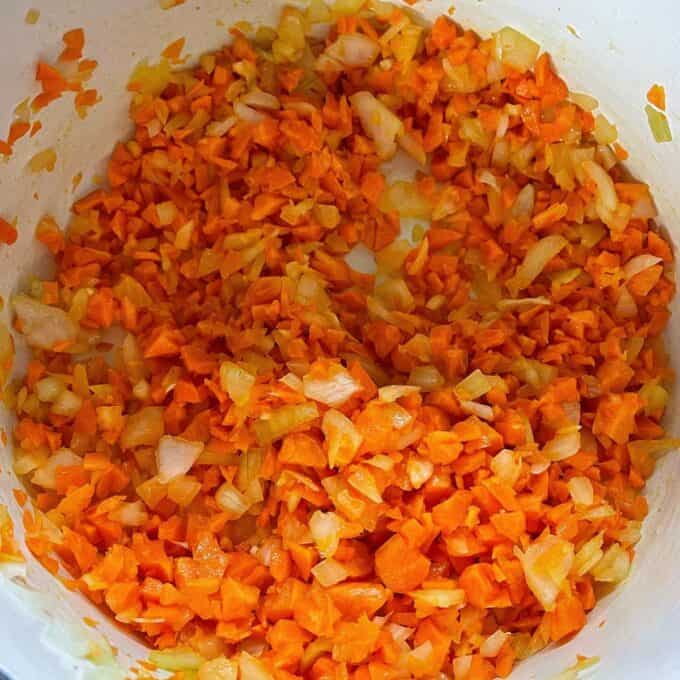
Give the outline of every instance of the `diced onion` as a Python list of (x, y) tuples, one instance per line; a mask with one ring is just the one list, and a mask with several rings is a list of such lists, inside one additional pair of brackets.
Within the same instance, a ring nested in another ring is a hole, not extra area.
[(140, 446), (155, 446), (163, 435), (165, 427), (163, 415), (164, 409), (161, 407), (153, 407), (149, 406), (141, 409), (127, 418), (126, 424), (120, 438), (120, 444), (123, 449), (128, 449)]
[(242, 651), (239, 657), (240, 680), (273, 680), (272, 674), (267, 670), (262, 661), (244, 651)]
[(326, 558), (332, 557), (338, 549), (343, 521), (335, 512), (324, 512), (317, 510), (312, 515), (309, 520), (309, 528), (313, 539), (321, 555)]
[(575, 455), (580, 449), (580, 434), (579, 430), (575, 428), (565, 428), (565, 431), (558, 432), (553, 439), (548, 442), (543, 449), (542, 454), (552, 461), (560, 461)]
[(277, 97), (267, 92), (258, 89), (254, 89), (240, 97), (240, 101), (249, 106), (271, 110), (278, 110), (280, 107), (280, 103)]
[(220, 656), (202, 664), (198, 671), (197, 680), (237, 680), (239, 667), (237, 661)]
[(510, 635), (508, 632), (498, 629), (484, 641), (480, 647), (480, 653), (482, 657), (488, 658), (492, 658), (497, 656), (506, 641)]
[(364, 129), (369, 137), (374, 141), (379, 156), (384, 159), (393, 156), (396, 150), (396, 137), (403, 132), (403, 125), (400, 119), (383, 103), (367, 91), (360, 91), (350, 96), (350, 101), (361, 122)]
[(398, 212), (401, 217), (429, 220), (432, 213), (432, 206), (413, 183), (404, 181), (399, 181), (390, 185), (382, 194), (379, 205), (380, 209), (384, 212), (390, 212), (394, 211)]
[(593, 567), (592, 572), (593, 578), (597, 581), (603, 582), (618, 583), (624, 580), (628, 575), (630, 569), (631, 561), (629, 553), (617, 543), (613, 543), (605, 552), (600, 561)]
[(77, 414), (81, 407), (83, 402), (82, 398), (69, 390), (63, 390), (52, 404), (51, 411), (56, 414), (67, 417), (73, 417)]
[(390, 403), (395, 401), (405, 396), (419, 392), (420, 390), (419, 386), (409, 385), (390, 385), (379, 388), (378, 393), (378, 399), (383, 402)]
[(233, 107), (235, 116), (244, 121), (249, 123), (256, 124), (265, 120), (266, 116), (242, 102), (238, 101), (235, 102)]
[(108, 518), (114, 521), (119, 522), (124, 526), (138, 527), (145, 524), (149, 517), (143, 502), (140, 500), (128, 503), (123, 503), (115, 510), (108, 514)]
[(572, 574), (578, 577), (582, 576), (589, 572), (600, 560), (604, 554), (602, 550), (603, 540), (603, 533), (599, 533), (584, 543), (575, 555), (572, 567)]
[(557, 234), (553, 234), (543, 238), (532, 246), (528, 251), (523, 261), (517, 269), (514, 276), (506, 282), (509, 291), (514, 297), (522, 290), (528, 287), (540, 274), (546, 266), (568, 243), (566, 239), (562, 236)]
[(443, 609), (460, 608), (465, 605), (466, 599), (465, 590), (459, 589), (428, 588), (410, 592), (407, 594), (412, 598), (417, 609), (430, 608), (439, 608)]
[(595, 118), (595, 124), (593, 132), (593, 135), (598, 143), (607, 145), (615, 142), (618, 136), (617, 128), (606, 119), (602, 114), (598, 114)]
[(240, 366), (232, 362), (227, 361), (220, 364), (220, 384), (223, 389), (237, 406), (245, 406), (249, 403), (251, 392), (256, 380), (255, 376)]
[(304, 404), (283, 406), (264, 415), (252, 425), (260, 445), (265, 445), (312, 421), (317, 418), (319, 414), (316, 404), (309, 402)]
[(623, 268), (623, 272), (625, 280), (628, 281), (637, 274), (663, 261), (660, 257), (649, 254), (642, 254), (634, 257), (627, 261)]
[(445, 380), (443, 376), (435, 366), (417, 366), (411, 370), (408, 381), (410, 385), (414, 385), (420, 388), (424, 391), (433, 391), (441, 387), (445, 384)]
[[(344, 67), (366, 67), (371, 65), (375, 60), (380, 52), (380, 45), (369, 37), (359, 33), (349, 33), (340, 35), (331, 45), (329, 45), (323, 53), (326, 58), (337, 62), (337, 70), (341, 70)], [(322, 70), (328, 64), (325, 60), (321, 62)]]
[(501, 480), (509, 486), (513, 486), (519, 478), (522, 470), (522, 455), (517, 451), (512, 451), (508, 449), (504, 449), (491, 459), (490, 466), (493, 473)]
[(302, 377), (303, 390), (306, 397), (332, 407), (340, 406), (363, 388), (342, 365), (332, 364), (324, 368), (324, 376), (320, 375), (318, 371), (313, 370)]
[(205, 659), (189, 647), (179, 647), (174, 649), (168, 649), (160, 651), (154, 650), (149, 653), (149, 661), (155, 666), (160, 669), (168, 671), (189, 671), (197, 669)]
[(414, 489), (418, 489), (424, 485), (432, 476), (434, 472), (434, 465), (430, 460), (416, 456), (411, 456), (407, 462), (406, 471), (412, 486)]
[(511, 212), (512, 212), (512, 216), (518, 219), (527, 219), (531, 218), (533, 212), (535, 201), (535, 188), (533, 184), (527, 183), (520, 191), (515, 199)]
[(468, 400), (462, 400), (460, 403), (461, 408), (466, 414), (474, 415), (484, 420), (489, 421), (493, 420), (494, 416), (493, 409), (491, 406)]
[(75, 341), (78, 331), (78, 327), (65, 311), (59, 308), (43, 304), (21, 293), (13, 299), (14, 308), (22, 325), (22, 331), (30, 345), (47, 350), (52, 350), (55, 346)]
[(553, 611), (557, 597), (571, 569), (574, 559), (574, 547), (571, 542), (553, 535), (544, 535), (529, 546), (523, 554), (516, 546), (514, 553), (520, 561), (529, 587), (546, 611)]
[(359, 448), (363, 438), (352, 421), (339, 411), (330, 408), (323, 416), (322, 427), (328, 449), (328, 467), (341, 467), (351, 462)]
[(506, 299), (500, 300), (497, 304), (498, 309), (502, 311), (510, 310), (523, 309), (539, 306), (543, 306), (550, 305), (551, 303), (550, 299), (544, 296), (539, 297), (512, 299)]
[(569, 99), (578, 106), (582, 109), (589, 112), (594, 110), (600, 106), (598, 100), (591, 96), (583, 93), (577, 93), (569, 92)]
[(54, 376), (49, 376), (38, 381), (35, 386), (35, 390), (39, 400), (42, 402), (50, 403), (55, 401), (58, 397), (66, 388), (64, 382), (60, 379)]
[(540, 48), (538, 44), (523, 34), (510, 27), (505, 27), (495, 34), (496, 46), (499, 51), (501, 61), (505, 64), (521, 72), (529, 70), (534, 64), (538, 56)]
[(230, 116), (224, 120), (211, 122), (206, 126), (205, 133), (207, 137), (222, 137), (238, 122), (238, 118), (235, 116)]
[(607, 211), (613, 212), (617, 208), (618, 200), (613, 180), (609, 174), (598, 164), (591, 160), (583, 160), (582, 167), (588, 178), (594, 182), (596, 186), (596, 193), (598, 200)]
[(592, 484), (589, 478), (582, 476), (577, 477), (572, 477), (567, 484), (571, 497), (576, 505), (589, 506), (593, 504), (594, 500), (594, 493)]
[(56, 451), (53, 455), (48, 458), (46, 463), (35, 472), (31, 478), (31, 482), (36, 485), (48, 489), (56, 489), (56, 473), (58, 467), (65, 467), (82, 465), (83, 459), (69, 449), (64, 448)]
[(322, 587), (327, 588), (346, 580), (351, 574), (343, 564), (331, 558), (320, 561), (310, 571)]
[(243, 494), (230, 483), (226, 482), (219, 487), (215, 495), (215, 500), (218, 506), (223, 510), (231, 514), (235, 519), (240, 517), (246, 513), (250, 507), (250, 503), (244, 494)]
[(161, 437), (156, 450), (156, 459), (159, 479), (162, 483), (166, 483), (175, 478), (188, 472), (194, 464), (204, 449), (203, 442), (190, 441), (177, 437), (166, 435)]
[(647, 115), (649, 126), (657, 143), (662, 143), (669, 142), (673, 139), (667, 116), (649, 105), (645, 105), (645, 111)]
[(455, 386), (454, 391), (459, 400), (472, 401), (484, 395), (494, 387), (494, 382), (479, 369), (475, 369), (472, 373), (462, 380)]
[(634, 298), (626, 286), (622, 286), (620, 289), (615, 309), (615, 314), (618, 319), (626, 319), (635, 318), (638, 313), (638, 308)]
[(375, 503), (381, 503), (383, 500), (373, 475), (366, 469), (362, 467), (358, 467), (355, 471), (351, 473), (347, 479), (348, 484), (367, 498)]

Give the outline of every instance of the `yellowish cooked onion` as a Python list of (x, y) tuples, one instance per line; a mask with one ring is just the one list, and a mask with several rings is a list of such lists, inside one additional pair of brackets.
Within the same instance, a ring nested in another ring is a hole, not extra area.
[(350, 97), (351, 104), (357, 114), (366, 133), (374, 142), (379, 156), (384, 159), (390, 158), (396, 151), (396, 137), (403, 132), (403, 125), (400, 119), (386, 106), (372, 94), (366, 91), (360, 91)]
[(64, 310), (41, 303), (26, 295), (21, 294), (16, 296), (13, 301), (13, 306), (22, 325), (22, 330), (29, 344), (38, 348), (48, 350), (52, 349), (57, 345), (74, 341), (78, 332), (78, 327)]
[(462, 380), (455, 386), (454, 391), (459, 400), (463, 400), (467, 401), (474, 400), (484, 395), (494, 387), (494, 382), (479, 369), (475, 369), (472, 373)]
[(533, 543), (522, 553), (519, 548), (515, 548), (515, 554), (521, 562), (528, 586), (546, 611), (553, 611), (557, 597), (572, 567), (574, 559), (574, 547), (572, 543), (553, 535), (545, 535)]
[(237, 406), (243, 406), (247, 405), (250, 399), (252, 388), (255, 383), (255, 376), (240, 366), (232, 362), (227, 361), (220, 364), (220, 384), (223, 389)]
[(305, 396), (328, 406), (335, 407), (340, 406), (363, 388), (342, 365), (330, 365), (325, 372), (326, 376), (322, 378), (314, 373), (309, 373), (303, 376), (302, 381)]
[(592, 574), (595, 580), (602, 582), (618, 583), (624, 580), (627, 576), (630, 569), (631, 561), (629, 553), (617, 543), (613, 543), (605, 552), (602, 558), (592, 569)]
[(325, 70), (329, 68), (333, 70), (340, 70), (344, 67), (366, 67), (371, 65), (375, 60), (380, 52), (380, 45), (370, 38), (360, 33), (349, 33), (340, 35), (337, 40), (327, 47), (323, 54), (324, 58), (317, 65), (318, 70)]
[(627, 261), (623, 268), (624, 277), (626, 281), (628, 281), (637, 274), (663, 261), (661, 258), (650, 254), (642, 254), (634, 257)]
[(352, 421), (339, 411), (330, 408), (323, 416), (322, 427), (328, 449), (328, 463), (330, 467), (347, 465), (354, 457), (363, 439)]
[(317, 418), (319, 414), (315, 403), (306, 403), (304, 404), (283, 406), (267, 414), (253, 424), (253, 428), (260, 444), (268, 444), (301, 426)]
[(203, 442), (190, 441), (177, 437), (167, 435), (160, 438), (156, 452), (156, 458), (159, 482), (166, 483), (179, 476), (188, 472), (197, 460), (204, 448)]
[(240, 680), (273, 680), (273, 676), (269, 672), (261, 661), (253, 656), (244, 651), (239, 655), (239, 662)]
[(144, 407), (134, 414), (130, 415), (127, 420), (125, 427), (121, 435), (120, 442), (122, 449), (128, 449), (140, 446), (155, 446), (163, 435), (165, 426), (162, 407)]
[(311, 516), (309, 522), (309, 528), (313, 539), (320, 553), (324, 557), (329, 558), (333, 556), (337, 550), (339, 545), (341, 530), (344, 524), (341, 518), (334, 512), (324, 512), (317, 510)]
[(532, 246), (527, 253), (523, 261), (518, 268), (514, 276), (508, 280), (506, 284), (513, 297), (526, 288), (538, 277), (545, 267), (568, 243), (566, 239), (562, 236), (557, 234), (553, 234), (543, 238)]
[(589, 506), (593, 504), (594, 500), (594, 493), (592, 484), (590, 479), (584, 476), (580, 476), (576, 477), (572, 477), (567, 484), (571, 497), (576, 505)]
[(341, 563), (331, 558), (318, 562), (310, 571), (322, 587), (327, 588), (337, 584), (346, 580), (350, 574), (346, 567)]
[(533, 66), (538, 56), (540, 48), (538, 44), (525, 35), (510, 27), (505, 27), (495, 34), (496, 45), (499, 52), (502, 63), (522, 72), (526, 71)]
[(580, 432), (575, 426), (556, 433), (555, 437), (546, 444), (542, 452), (545, 457), (552, 461), (560, 461), (575, 455), (580, 449)]

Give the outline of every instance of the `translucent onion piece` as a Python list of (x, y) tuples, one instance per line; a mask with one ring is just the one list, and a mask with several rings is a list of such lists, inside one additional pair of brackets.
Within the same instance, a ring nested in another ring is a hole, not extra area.
[(46, 489), (56, 489), (56, 476), (57, 468), (63, 466), (65, 467), (82, 465), (82, 458), (69, 449), (64, 448), (56, 451), (53, 455), (48, 458), (46, 463), (35, 472), (31, 478), (31, 482), (36, 485)]
[(510, 633), (498, 629), (484, 641), (480, 647), (480, 653), (482, 657), (491, 658), (496, 657), (510, 635)]
[(462, 380), (455, 386), (454, 391), (459, 400), (464, 400), (468, 401), (476, 399), (482, 396), (494, 387), (494, 382), (479, 369), (475, 369), (472, 373)]
[(277, 97), (267, 92), (258, 89), (254, 89), (241, 97), (240, 101), (249, 106), (271, 110), (278, 110), (280, 107), (280, 103)]
[(578, 429), (574, 428), (565, 428), (565, 431), (558, 432), (553, 439), (548, 442), (543, 449), (542, 454), (552, 461), (560, 461), (575, 455), (580, 449), (580, 433)]
[(331, 558), (318, 562), (311, 570), (311, 573), (324, 588), (330, 587), (346, 580), (351, 574), (343, 564)]
[(256, 380), (255, 376), (240, 366), (231, 362), (223, 362), (220, 366), (220, 384), (223, 389), (237, 406), (244, 406), (248, 404), (253, 386)]
[(673, 139), (667, 116), (649, 105), (645, 105), (645, 111), (647, 115), (649, 126), (656, 142), (661, 143), (669, 142)]
[(240, 517), (246, 513), (250, 507), (250, 503), (244, 494), (243, 494), (230, 483), (226, 482), (219, 487), (215, 495), (215, 500), (218, 506), (223, 510), (229, 513), (235, 519)]
[(618, 199), (612, 178), (602, 167), (592, 160), (586, 160), (582, 162), (582, 168), (588, 178), (596, 184), (596, 194), (598, 199), (606, 210), (612, 212), (617, 209)]
[(239, 662), (240, 680), (274, 680), (273, 676), (268, 671), (262, 661), (244, 651), (239, 655)]
[(244, 121), (249, 123), (256, 124), (265, 120), (266, 116), (240, 101), (234, 103), (234, 112), (235, 116)]
[(484, 420), (489, 421), (493, 420), (494, 416), (493, 409), (491, 406), (473, 401), (463, 400), (460, 403), (461, 408), (465, 413), (476, 416)]
[(309, 528), (313, 539), (321, 555), (326, 558), (332, 557), (338, 549), (341, 531), (344, 523), (340, 517), (334, 512), (324, 512), (317, 510), (311, 516), (309, 522)]
[(13, 306), (22, 325), (22, 331), (30, 345), (43, 349), (50, 350), (59, 345), (73, 342), (76, 338), (78, 331), (78, 327), (65, 311), (59, 308), (43, 304), (26, 295), (20, 294), (13, 299)]
[(128, 449), (140, 446), (155, 446), (163, 435), (165, 426), (163, 415), (164, 409), (161, 407), (144, 407), (137, 412), (129, 416), (120, 438), (120, 444), (123, 449)]
[(177, 437), (166, 435), (161, 437), (156, 450), (156, 458), (159, 482), (166, 483), (175, 478), (188, 472), (194, 464), (204, 449), (203, 442), (190, 441)]
[(351, 462), (356, 454), (362, 442), (363, 438), (352, 421), (339, 411), (330, 408), (324, 415), (322, 423), (322, 430), (326, 439), (328, 454), (328, 467), (341, 467)]
[(379, 156), (384, 159), (390, 158), (396, 152), (396, 137), (403, 132), (403, 125), (400, 119), (386, 106), (369, 92), (361, 91), (350, 96), (350, 101), (361, 122), (366, 133), (374, 141)]
[(617, 543), (613, 543), (605, 552), (600, 561), (593, 567), (592, 572), (593, 577), (596, 581), (614, 583), (618, 583), (624, 580), (628, 575), (630, 569), (631, 561), (629, 553)]
[(343, 366), (335, 364), (326, 367), (323, 376), (316, 370), (303, 376), (302, 380), (304, 393), (306, 397), (332, 407), (340, 406), (361, 390), (361, 386)]
[(627, 261), (623, 268), (623, 272), (625, 280), (628, 281), (637, 274), (648, 269), (662, 261), (662, 258), (649, 254), (642, 254), (634, 257)]
[(590, 479), (583, 476), (573, 477), (567, 484), (571, 497), (576, 505), (589, 506), (593, 504), (594, 500), (594, 493), (592, 484)]
[(379, 388), (378, 393), (378, 399), (383, 402), (390, 403), (395, 401), (405, 396), (419, 392), (420, 390), (419, 386), (409, 385), (390, 385)]
[(435, 366), (418, 366), (411, 370), (408, 381), (410, 385), (414, 385), (420, 388), (424, 391), (433, 391), (441, 387), (445, 384), (445, 380), (443, 376)]
[(599, 533), (584, 543), (576, 553), (572, 567), (571, 573), (575, 576), (580, 577), (587, 573), (599, 562), (603, 555), (602, 547), (604, 538), (603, 533)]
[(556, 599), (571, 569), (574, 559), (574, 547), (572, 543), (553, 535), (544, 535), (528, 547), (524, 553), (515, 547), (515, 554), (521, 562), (528, 586), (546, 611), (553, 611)]
[(506, 282), (507, 288), (514, 297), (522, 290), (526, 288), (538, 277), (545, 267), (568, 243), (562, 235), (554, 234), (545, 237), (533, 245), (526, 254), (524, 259), (517, 269), (514, 276)]
[(260, 445), (265, 445), (312, 421), (317, 418), (319, 414), (316, 404), (310, 403), (283, 406), (263, 416), (252, 425)]
[(510, 27), (505, 27), (495, 34), (496, 45), (499, 52), (502, 63), (522, 72), (526, 71), (534, 65), (539, 53), (540, 46), (535, 42), (523, 34)]
[(340, 35), (335, 42), (328, 46), (324, 52), (325, 57), (336, 61), (340, 70), (344, 67), (366, 67), (371, 65), (375, 60), (380, 52), (380, 45), (369, 37), (359, 33), (349, 33)]

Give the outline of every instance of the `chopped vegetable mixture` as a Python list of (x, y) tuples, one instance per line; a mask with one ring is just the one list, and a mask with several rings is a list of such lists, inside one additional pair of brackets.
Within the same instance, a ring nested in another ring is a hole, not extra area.
[[(508, 675), (516, 662), (580, 630), (601, 593), (627, 577), (648, 505), (641, 493), (659, 455), (677, 445), (660, 426), (672, 378), (661, 339), (674, 292), (672, 248), (654, 226), (656, 211), (647, 185), (630, 179), (612, 148), (618, 133), (586, 95), (572, 95), (536, 42), (507, 26), (485, 41), (442, 16), (429, 28), (391, 4), (341, 0), (331, 9), (315, 0), (306, 11), (287, 6), (276, 28), (232, 29), (233, 41), (186, 71), (140, 63), (130, 84), (134, 136), (117, 144), (108, 165), (108, 185), (76, 201), (67, 231), (46, 215), (35, 234), (56, 258), (57, 275), (14, 297), (15, 323), (34, 352), (23, 381), (5, 392), (17, 412), (15, 470), (24, 479), (35, 506), (24, 513), (28, 549), (47, 567), (157, 649), (150, 658), (158, 666), (198, 680), (383, 679), (448, 677), (478, 680)], [(413, 181), (390, 182), (383, 164), (397, 154), (418, 167)], [(375, 263), (375, 273), (361, 273), (344, 259), (360, 251)], [(11, 337), (4, 333), (0, 359), (12, 357)], [(405, 239), (402, 219), (418, 223)]]

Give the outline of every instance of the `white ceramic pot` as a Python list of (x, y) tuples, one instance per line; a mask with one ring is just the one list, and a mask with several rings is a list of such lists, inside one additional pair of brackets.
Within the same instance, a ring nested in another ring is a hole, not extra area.
[[(162, 11), (157, 0), (32, 0), (41, 15), (36, 26), (24, 23), (28, 0), (0, 0), (0, 123), (6, 131), (14, 105), (37, 91), (33, 76), (37, 57), (55, 58), (61, 48), (61, 34), (69, 28), (84, 27), (86, 34), (86, 55), (100, 61), (90, 86), (97, 88), (104, 98), (83, 122), (74, 116), (72, 99), (65, 97), (39, 116), (45, 128), (34, 138), (20, 140), (10, 161), (0, 164), (0, 216), (19, 219), (19, 241), (11, 247), (0, 245), (0, 292), (5, 300), (26, 285), (31, 275), (49, 270), (49, 260), (33, 239), (34, 226), (41, 215), (51, 213), (63, 225), (72, 200), (92, 188), (87, 182), (102, 169), (114, 141), (128, 133), (126, 82), (135, 64), (147, 56), (153, 61), (170, 41), (185, 35), (187, 52), (197, 56), (228, 39), (227, 27), (239, 20), (275, 25), (280, 0), (191, 0), (169, 11)], [(631, 154), (631, 171), (652, 186), (663, 224), (677, 243), (680, 239), (680, 217), (675, 203), (677, 178), (680, 173), (680, 30), (680, 5), (674, 0), (522, 0), (455, 0), (455, 19), (484, 34), (508, 24), (543, 43), (572, 90), (591, 93), (601, 102), (601, 110), (617, 125), (621, 139)], [(551, 678), (574, 662), (577, 654), (602, 658), (588, 676), (605, 680), (680, 679), (680, 504), (680, 460), (673, 453), (662, 462), (647, 489), (651, 507), (630, 579), (591, 612), (586, 628), (568, 644), (548, 650), (519, 665), (512, 678)], [(0, 569), (0, 667), (14, 680), (70, 680), (81, 675), (96, 680), (125, 677), (115, 664), (93, 664), (86, 659), (106, 652), (98, 630), (119, 650), (120, 667), (147, 656), (148, 650), (116, 627), (88, 602), (70, 593), (31, 559), (26, 583), (4, 568)], [(669, 119), (679, 141), (659, 146), (653, 142), (644, 111), (646, 91), (654, 81), (665, 84), (669, 97)], [(0, 446), (0, 501), (10, 508), (21, 539), (21, 513), (11, 493), (19, 485), (11, 470), (11, 449)], [(26, 169), (27, 159), (51, 145), (59, 156), (54, 172), (32, 175)], [(422, 0), (414, 7), (429, 20), (446, 11), (453, 0)], [(680, 314), (676, 314), (669, 329), (670, 351), (679, 354)], [(680, 431), (677, 399), (668, 411), (671, 430)], [(11, 432), (12, 420), (8, 412), (0, 411), (0, 426)], [(71, 178), (80, 171), (85, 179), (74, 193)], [(96, 630), (81, 623), (84, 615), (100, 621)], [(1, 319), (8, 322), (8, 304)]]

